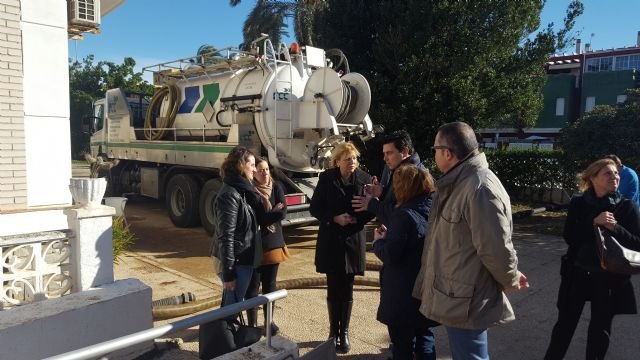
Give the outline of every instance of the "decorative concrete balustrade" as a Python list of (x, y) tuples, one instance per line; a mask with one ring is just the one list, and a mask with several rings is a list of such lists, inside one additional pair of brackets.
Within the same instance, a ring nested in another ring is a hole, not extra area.
[(70, 264), (72, 251), (71, 246), (73, 234), (70, 230), (53, 231), (0, 237), (0, 262), (2, 269), (0, 273), (0, 307), (5, 309), (17, 305), (23, 305), (29, 302), (62, 296), (71, 292), (72, 284), (72, 277), (70, 269)]
[[(91, 208), (73, 207), (50, 210), (0, 214), (0, 342), (0, 348), (14, 359), (36, 359), (45, 358), (147, 329), (152, 328), (153, 322), (151, 311), (151, 289), (137, 279), (114, 280), (112, 242), (112, 216), (116, 213), (113, 207), (99, 205)], [(132, 359), (151, 349), (154, 342), (148, 341), (110, 355), (109, 359)]]

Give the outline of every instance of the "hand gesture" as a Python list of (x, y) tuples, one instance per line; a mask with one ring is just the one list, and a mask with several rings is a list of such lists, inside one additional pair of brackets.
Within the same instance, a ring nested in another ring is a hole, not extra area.
[(333, 217), (333, 221), (339, 225), (342, 226), (346, 226), (350, 224), (354, 224), (357, 223), (357, 219), (353, 216), (347, 213), (342, 213), (344, 214), (337, 215)]
[(372, 198), (372, 195), (366, 193), (366, 187), (365, 190), (365, 195), (363, 196), (356, 196), (358, 195), (353, 196), (352, 201), (352, 206), (354, 210), (354, 211), (359, 212), (367, 211), (369, 202)]
[(613, 213), (604, 211), (606, 212), (602, 212), (593, 220), (594, 224), (601, 226), (611, 231), (613, 231), (615, 226), (617, 223)]
[(284, 207), (285, 206), (281, 203), (278, 203), (274, 206), (273, 206), (272, 210), (274, 211), (278, 211), (283, 209)]
[(385, 237), (387, 232), (387, 229), (385, 225), (381, 225), (381, 226), (375, 229), (374, 232), (374, 241), (377, 240), (381, 239)]
[(382, 194), (382, 185), (380, 185), (376, 176), (375, 177), (374, 175), (372, 184), (369, 184), (365, 185), (364, 190), (365, 195), (370, 195), (377, 198), (381, 196)]

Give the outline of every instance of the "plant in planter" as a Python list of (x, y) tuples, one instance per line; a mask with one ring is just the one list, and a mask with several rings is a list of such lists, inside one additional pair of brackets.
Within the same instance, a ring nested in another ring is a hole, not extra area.
[(113, 231), (112, 237), (113, 241), (113, 261), (117, 264), (121, 256), (132, 246), (136, 239), (134, 234), (130, 232), (129, 226), (123, 216), (117, 216), (113, 218), (112, 232)]
[(100, 205), (105, 192), (106, 191), (107, 183), (105, 178), (98, 178), (99, 172), (101, 169), (108, 170), (117, 165), (119, 161), (117, 159), (112, 161), (106, 161), (100, 157), (95, 157), (88, 153), (85, 153), (85, 158), (89, 164), (90, 174), (90, 178), (70, 178), (70, 190), (75, 203), (81, 207), (94, 207)]

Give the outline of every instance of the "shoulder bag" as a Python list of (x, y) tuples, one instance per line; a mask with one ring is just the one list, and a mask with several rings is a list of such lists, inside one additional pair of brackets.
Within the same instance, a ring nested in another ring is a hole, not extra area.
[(629, 275), (640, 274), (640, 252), (628, 249), (621, 245), (609, 231), (594, 224), (594, 228), (598, 252), (601, 267), (608, 272), (625, 275)]

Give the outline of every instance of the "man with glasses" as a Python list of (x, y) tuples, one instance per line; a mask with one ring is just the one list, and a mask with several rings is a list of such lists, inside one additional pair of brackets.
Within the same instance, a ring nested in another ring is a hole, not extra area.
[(509, 196), (496, 176), (489, 168), (484, 153), (478, 152), (478, 143), (473, 130), (467, 123), (454, 122), (440, 126), (433, 147), (436, 165), (444, 175), (437, 182), (422, 259), (422, 266), (415, 284), (413, 296), (421, 300), (420, 312), (425, 316), (441, 323), (446, 327), (453, 359), (489, 359), (487, 333), (488, 327), (516, 319), (505, 293), (529, 287), (527, 278), (517, 268), (518, 260), (511, 240), (512, 230), (511, 208)]

